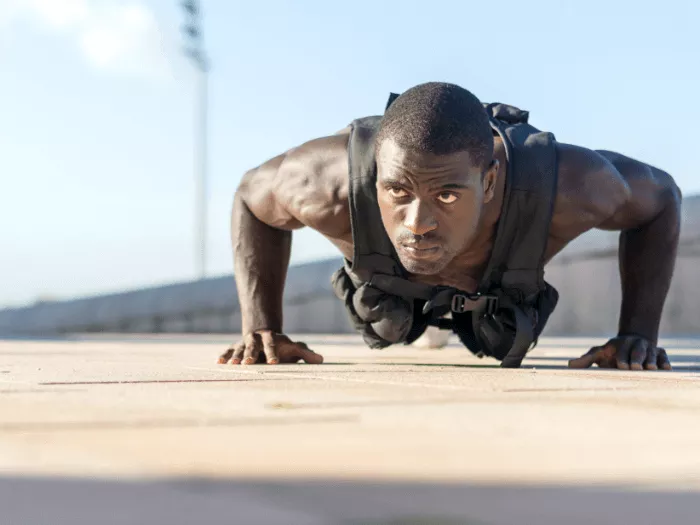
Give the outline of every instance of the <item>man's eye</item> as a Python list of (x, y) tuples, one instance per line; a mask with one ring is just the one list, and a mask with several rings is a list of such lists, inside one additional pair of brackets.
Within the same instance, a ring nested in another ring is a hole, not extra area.
[(438, 196), (438, 199), (442, 202), (446, 204), (450, 204), (456, 201), (457, 200), (457, 196), (455, 194), (451, 193), (443, 193)]
[(393, 197), (403, 197), (407, 195), (407, 193), (404, 189), (397, 187), (390, 187), (389, 186), (388, 191), (392, 196)]

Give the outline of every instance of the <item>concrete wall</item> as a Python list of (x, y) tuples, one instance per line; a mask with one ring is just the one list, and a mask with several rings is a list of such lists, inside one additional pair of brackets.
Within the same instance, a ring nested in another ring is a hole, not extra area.
[[(292, 298), (285, 302), (283, 315), (284, 325), (289, 332), (300, 333), (352, 333), (352, 328), (347, 318), (343, 305), (328, 291), (317, 296), (300, 300)], [(239, 311), (224, 310), (220, 311), (202, 312), (172, 317), (164, 320), (157, 326), (152, 318), (138, 319), (125, 325), (117, 331), (132, 333), (234, 333), (240, 332), (241, 322)]]
[[(614, 333), (617, 329), (621, 297), (621, 288), (617, 256), (609, 256), (604, 258), (574, 261), (561, 264), (554, 264), (546, 270), (546, 279), (560, 291), (560, 301), (545, 330), (546, 335), (597, 335)], [(661, 331), (663, 335), (680, 337), (689, 336), (700, 336), (700, 309), (698, 305), (700, 294), (700, 279), (697, 272), (700, 267), (700, 255), (684, 252), (677, 260), (675, 273), (667, 299), (661, 323)]]
[[(198, 281), (172, 284), (165, 286), (65, 301), (43, 303), (22, 308), (0, 310), (0, 336), (26, 335), (39, 336), (75, 332), (180, 333), (229, 333), (240, 331), (240, 317), (235, 282), (232, 275)], [(284, 320), (290, 332), (341, 333), (349, 332), (351, 328), (341, 304), (332, 293), (330, 282), (332, 273), (343, 264), (341, 259), (330, 259), (291, 267), (288, 273), (284, 299)]]

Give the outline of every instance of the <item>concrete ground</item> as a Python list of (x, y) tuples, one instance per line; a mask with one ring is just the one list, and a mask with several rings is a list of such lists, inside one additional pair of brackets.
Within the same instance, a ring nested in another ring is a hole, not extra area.
[(700, 514), (700, 341), (663, 341), (676, 368), (674, 372), (630, 372), (566, 369), (566, 359), (583, 354), (595, 340), (545, 338), (520, 370), (501, 370), (495, 361), (477, 359), (453, 342), (441, 351), (401, 347), (378, 351), (367, 350), (356, 337), (315, 335), (302, 338), (327, 359), (325, 365), (236, 366), (216, 364), (216, 358), (234, 338), (170, 336), (73, 338), (59, 341), (0, 340), (0, 523), (4, 525), (220, 524), (442, 524), (495, 525), (518, 524), (697, 524)]

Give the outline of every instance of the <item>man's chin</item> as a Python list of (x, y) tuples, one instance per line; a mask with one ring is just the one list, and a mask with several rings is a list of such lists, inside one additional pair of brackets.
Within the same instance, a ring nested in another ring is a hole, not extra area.
[(434, 260), (419, 259), (408, 256), (404, 254), (399, 254), (399, 259), (406, 271), (413, 274), (420, 275), (434, 275), (438, 273), (446, 267), (449, 260), (449, 258), (444, 256)]

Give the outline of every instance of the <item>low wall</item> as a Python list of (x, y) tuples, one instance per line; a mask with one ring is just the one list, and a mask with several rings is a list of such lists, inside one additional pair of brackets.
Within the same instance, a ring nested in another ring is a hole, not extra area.
[[(240, 331), (240, 318), (234, 278), (230, 275), (201, 281), (179, 283), (128, 292), (49, 303), (0, 311), (0, 336), (51, 336), (64, 333), (85, 332), (137, 332), (141, 333), (184, 332), (234, 333)], [(616, 332), (621, 295), (617, 255), (617, 233), (595, 231), (580, 237), (551, 262), (546, 269), (546, 279), (560, 291), (560, 303), (552, 315), (544, 335), (580, 335), (607, 336)], [(284, 325), (286, 331), (297, 333), (351, 333), (352, 329), (343, 306), (333, 295), (330, 284), (331, 274), (343, 263), (339, 257), (289, 268), (284, 298)], [(700, 198), (695, 197), (684, 201), (683, 234), (674, 277), (664, 312), (661, 327), (661, 336), (686, 337), (700, 337), (698, 298), (700, 294), (700, 278), (695, 270), (700, 267)]]

